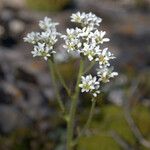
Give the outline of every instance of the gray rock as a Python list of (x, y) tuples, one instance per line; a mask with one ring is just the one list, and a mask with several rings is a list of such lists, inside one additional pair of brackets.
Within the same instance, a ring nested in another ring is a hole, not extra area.
[(10, 132), (16, 128), (19, 128), (27, 126), (28, 122), (29, 123), (26, 117), (15, 108), (16, 107), (4, 105), (0, 105), (0, 128), (1, 132), (7, 133)]
[(2, 37), (5, 31), (4, 27), (1, 25), (0, 26), (0, 39)]
[(2, 21), (7, 22), (12, 20), (14, 16), (14, 14), (11, 10), (7, 9), (3, 9), (0, 15), (0, 16), (2, 20)]
[(9, 26), (10, 32), (13, 34), (11, 35), (16, 35), (16, 36), (21, 34), (25, 29), (25, 23), (24, 22), (20, 20), (15, 19), (9, 22)]
[(24, 114), (25, 114), (32, 120), (36, 120), (41, 119), (45, 117), (49, 116), (50, 110), (48, 103), (48, 101), (42, 97), (40, 90), (35, 86), (30, 84), (30, 87), (27, 83), (21, 82), (18, 83), (18, 87), (22, 92), (23, 94), (24, 92), (24, 99), (21, 100), (16, 102), (16, 104), (22, 111), (23, 109)]
[(23, 97), (23, 96), (20, 90), (14, 85), (7, 82), (2, 81), (0, 87), (0, 103), (9, 104), (14, 104), (16, 100), (17, 101), (20, 101)]
[(38, 81), (37, 80), (35, 76), (35, 75), (28, 71), (23, 68), (20, 68), (20, 67), (16, 69), (16, 71), (15, 76), (17, 80), (20, 80), (28, 83), (37, 84)]
[(0, 80), (1, 80), (5, 79), (5, 74), (3, 68), (3, 67), (0, 63)]
[(0, 1), (3, 5), (4, 6), (8, 6), (14, 8), (21, 8), (25, 7), (25, 0), (0, 0)]

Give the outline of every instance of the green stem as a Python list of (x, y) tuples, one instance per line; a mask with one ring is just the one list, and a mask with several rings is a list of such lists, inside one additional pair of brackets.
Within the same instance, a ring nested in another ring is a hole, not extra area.
[(92, 103), (89, 115), (88, 119), (84, 127), (82, 132), (84, 133), (84, 131), (86, 131), (90, 124), (94, 113), (95, 103), (96, 105), (96, 101), (93, 97), (92, 102)]
[(65, 108), (60, 96), (59, 91), (58, 89), (56, 80), (55, 75), (54, 67), (54, 63), (50, 58), (48, 61), (48, 65), (50, 70), (52, 82), (54, 88), (56, 93), (56, 97), (58, 104), (60, 108), (63, 113), (65, 112)]
[(95, 105), (96, 103), (96, 101), (93, 97), (92, 102), (92, 103), (90, 111), (89, 116), (86, 123), (85, 124), (83, 128), (78, 136), (74, 141), (74, 142), (71, 144), (76, 145), (80, 139), (81, 135), (82, 137), (84, 133), (85, 133), (89, 126), (93, 117)]
[(58, 68), (54, 63), (55, 67), (55, 70), (58, 77), (62, 85), (65, 89), (68, 95), (68, 96), (72, 96), (71, 95), (70, 91), (63, 78), (58, 70)]
[(73, 138), (73, 133), (74, 123), (76, 110), (77, 106), (79, 91), (79, 87), (80, 79), (82, 75), (83, 71), (83, 61), (81, 60), (80, 62), (80, 66), (78, 75), (76, 84), (74, 96), (73, 94), (72, 98), (71, 105), (69, 113), (69, 117), (67, 127), (67, 150), (73, 150), (72, 142)]

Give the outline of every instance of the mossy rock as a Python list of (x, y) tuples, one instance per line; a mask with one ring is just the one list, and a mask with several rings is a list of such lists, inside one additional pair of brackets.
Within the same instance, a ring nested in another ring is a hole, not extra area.
[(50, 139), (49, 138), (47, 134), (43, 133), (41, 134), (38, 130), (29, 128), (25, 128), (23, 129), (18, 129), (13, 131), (13, 132), (6, 136), (1, 136), (0, 139), (0, 150), (27, 150), (31, 149), (42, 150), (44, 149), (45, 150), (53, 149), (54, 145), (53, 141)]
[(43, 11), (57, 11), (63, 9), (63, 8), (71, 3), (71, 0), (26, 0), (27, 2), (27, 6), (31, 8), (31, 9)]
[(147, 10), (149, 7), (149, 2), (146, 0), (135, 0), (135, 7), (142, 10)]
[(94, 136), (86, 138), (84, 138), (80, 141), (80, 145), (78, 149), (79, 150), (121, 150), (121, 149), (118, 145), (118, 144), (114, 142), (112, 138), (103, 136), (98, 135), (100, 136)]
[[(111, 106), (113, 105), (109, 105), (102, 108), (101, 109), (101, 115), (104, 116), (100, 119), (102, 120), (96, 120), (94, 117), (89, 130), (93, 131), (96, 130), (96, 134), (95, 136), (83, 137), (81, 138), (78, 146), (78, 150), (121, 150), (121, 147), (117, 144), (115, 140), (109, 136), (108, 137), (108, 133), (112, 130), (119, 134), (124, 140), (130, 144), (130, 145), (135, 146), (137, 141), (136, 140), (127, 122), (124, 117), (124, 114), (121, 107)], [(138, 106), (138, 107), (133, 108), (132, 114), (134, 119), (142, 133), (149, 141), (150, 138), (150, 134), (149, 136), (150, 130), (150, 120), (149, 118), (150, 114), (150, 110), (142, 106)], [(145, 150), (147, 149), (141, 146), (141, 150)]]
[(132, 113), (134, 117), (134, 119), (138, 127), (144, 136), (149, 140), (150, 140), (150, 109), (147, 107), (136, 106), (136, 109), (133, 109)]

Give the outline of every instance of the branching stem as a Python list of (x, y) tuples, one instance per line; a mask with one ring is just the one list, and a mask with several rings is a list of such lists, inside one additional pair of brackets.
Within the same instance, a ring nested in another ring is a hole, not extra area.
[(78, 100), (79, 90), (79, 85), (81, 76), (83, 72), (83, 62), (81, 59), (80, 64), (80, 66), (78, 75), (76, 85), (75, 92), (71, 99), (71, 104), (69, 113), (69, 117), (67, 127), (67, 150), (73, 150), (73, 147), (71, 143), (72, 143), (73, 137), (73, 132), (75, 117), (75, 115), (77, 107)]
[(90, 111), (89, 116), (86, 123), (85, 124), (83, 128), (77, 138), (73, 141), (72, 145), (76, 145), (80, 139), (80, 137), (82, 137), (85, 133), (89, 126), (93, 117), (95, 107), (96, 101), (96, 99), (92, 98), (92, 103)]
[(61, 98), (58, 87), (57, 86), (55, 74), (54, 66), (54, 62), (50, 59), (49, 58), (48, 63), (49, 68), (51, 75), (52, 83), (56, 93), (56, 97), (58, 104), (60, 108), (63, 113), (65, 112), (65, 107), (61, 99)]

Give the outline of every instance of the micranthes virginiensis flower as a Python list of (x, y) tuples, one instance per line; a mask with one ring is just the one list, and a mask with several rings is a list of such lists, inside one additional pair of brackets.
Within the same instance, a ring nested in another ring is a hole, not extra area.
[[(91, 13), (82, 13), (78, 12), (76, 13), (71, 15), (71, 21), (77, 23), (78, 23), (82, 26), (80, 28), (70, 29), (67, 28), (66, 33), (66, 35), (62, 35), (61, 37), (65, 40), (65, 43), (64, 48), (69, 52), (73, 51), (78, 53), (82, 56), (83, 55), (88, 58), (89, 61), (94, 61), (98, 63), (99, 68), (97, 72), (97, 76), (98, 80), (96, 80), (96, 77), (92, 77), (91, 75), (87, 75), (86, 77), (82, 76), (81, 79), (81, 84), (79, 85), (81, 89), (81, 92), (89, 92), (93, 94), (96, 97), (99, 92), (100, 94), (100, 82), (104, 83), (109, 82), (110, 78), (112, 78), (118, 75), (118, 73), (113, 71), (110, 66), (110, 61), (111, 59), (115, 59), (114, 55), (109, 51), (107, 47), (103, 48), (102, 46), (105, 42), (109, 42), (109, 38), (105, 37), (106, 33), (106, 31), (100, 31), (96, 28), (101, 25), (100, 24), (102, 20), (102, 19), (96, 16), (95, 14)], [(97, 85), (99, 86), (95, 86), (95, 84)]]
[(59, 34), (56, 30), (56, 25), (58, 25), (58, 23), (52, 22), (51, 18), (45, 17), (44, 20), (39, 21), (39, 27), (44, 31), (40, 32), (34, 32), (28, 33), (26, 37), (25, 36), (24, 41), (29, 43), (33, 44), (34, 48), (32, 49), (34, 50), (30, 52), (33, 54), (33, 58), (34, 57), (38, 56), (44, 58), (46, 61), (50, 56), (51, 58), (52, 54), (56, 53), (54, 49), (54, 46), (57, 41), (57, 37)]
[[(63, 38), (65, 42), (63, 46), (67, 51), (70, 54), (75, 54), (76, 52), (76, 56), (80, 55), (82, 60), (82, 56), (87, 57), (89, 61), (95, 61), (95, 63), (98, 63), (97, 76), (92, 77), (92, 75), (87, 75), (86, 77), (82, 76), (81, 81), (82, 83), (78, 86), (80, 86), (82, 92), (89, 92), (95, 96), (95, 98), (99, 92), (100, 94), (100, 82), (101, 82), (105, 83), (110, 81), (110, 77), (111, 79), (119, 74), (117, 72), (113, 72), (113, 70), (110, 64), (110, 60), (115, 58), (113, 54), (109, 51), (107, 47), (103, 48), (102, 46), (105, 42), (109, 42), (109, 38), (105, 37), (106, 33), (105, 31), (99, 31), (97, 27), (100, 26), (102, 19), (96, 16), (95, 14), (91, 13), (82, 13), (78, 12), (71, 15), (71, 21), (76, 23), (80, 23), (81, 27), (71, 28), (72, 29), (67, 28), (66, 33), (66, 35), (62, 35), (58, 33), (55, 26), (59, 24), (55, 22), (52, 22), (51, 18), (45, 17), (44, 20), (39, 21), (39, 27), (44, 31), (40, 32), (32, 32), (28, 34), (27, 35), (24, 39), (25, 41), (34, 45), (34, 49), (31, 52), (35, 58), (37, 56), (44, 58), (46, 60), (53, 55), (53, 54), (57, 52), (54, 50), (54, 46), (58, 40), (57, 37), (61, 35), (61, 38)], [(69, 58), (66, 55), (65, 58)]]

